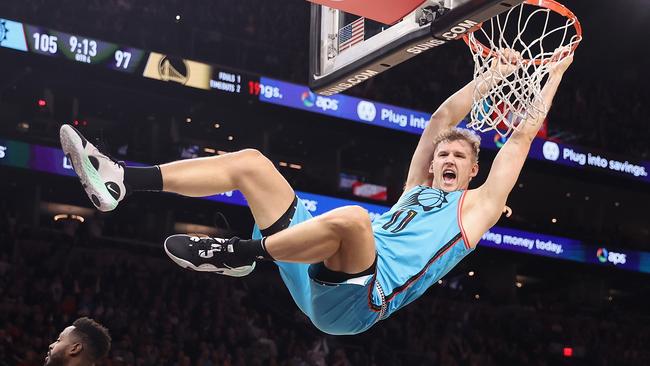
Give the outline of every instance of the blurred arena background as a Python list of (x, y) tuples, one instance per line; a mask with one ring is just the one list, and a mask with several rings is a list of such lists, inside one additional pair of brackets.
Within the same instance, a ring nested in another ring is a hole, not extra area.
[[(355, 337), (332, 337), (318, 332), (294, 305), (271, 264), (263, 265), (245, 281), (179, 270), (161, 251), (161, 240), (173, 232), (204, 231), (249, 236), (253, 221), (238, 192), (205, 199), (191, 199), (162, 194), (139, 194), (108, 215), (93, 210), (58, 147), (58, 126), (72, 123), (87, 136), (100, 138), (117, 159), (140, 163), (157, 163), (254, 147), (267, 154), (316, 214), (343, 204), (360, 204), (377, 214), (398, 199), (422, 124), (437, 105), (472, 78), (472, 60), (464, 42), (454, 42), (426, 53), (350, 90), (345, 96), (321, 97), (307, 92), (309, 7), (303, 0), (74, 1), (0, 1), (0, 221), (0, 365), (42, 365), (47, 346), (68, 323), (82, 315), (94, 317), (111, 329), (114, 347), (102, 365), (198, 365), (650, 365), (650, 285), (650, 93), (648, 89), (650, 6), (643, 0), (608, 2), (564, 1), (581, 20), (586, 36), (555, 100), (542, 136), (538, 140), (509, 202), (513, 212), (486, 235), (476, 251), (422, 299), (370, 331)], [(483, 136), (481, 173), (472, 186), (480, 185), (502, 140), (491, 133)], [(25, 25), (27, 48), (15, 42), (16, 21)], [(58, 37), (62, 51), (51, 52), (51, 36)], [(101, 51), (93, 55), (93, 41)], [(104, 46), (112, 53), (101, 55)]]

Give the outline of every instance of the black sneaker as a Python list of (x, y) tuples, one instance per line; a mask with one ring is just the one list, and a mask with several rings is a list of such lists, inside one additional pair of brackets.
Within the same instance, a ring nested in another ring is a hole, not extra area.
[(213, 272), (235, 277), (242, 277), (251, 273), (255, 269), (256, 261), (244, 260), (235, 253), (234, 247), (239, 238), (234, 237), (229, 239), (204, 237), (194, 236), (182, 234), (177, 234), (167, 238), (164, 243), (165, 250), (168, 256), (181, 267), (185, 268), (189, 268), (196, 271)]

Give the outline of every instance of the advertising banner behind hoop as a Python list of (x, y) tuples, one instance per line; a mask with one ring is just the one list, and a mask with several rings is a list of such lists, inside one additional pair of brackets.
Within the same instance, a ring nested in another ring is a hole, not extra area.
[(212, 67), (207, 64), (152, 52), (149, 57), (143, 75), (145, 77), (158, 80), (178, 83), (182, 85), (206, 90), (210, 90), (210, 83), (212, 72)]
[[(489, 247), (542, 256), (641, 272), (650, 273), (650, 252), (616, 249), (610, 247), (586, 245), (583, 241), (495, 226), (483, 235), (479, 247)], [(72, 177), (76, 176), (70, 162), (61, 149), (0, 138), (0, 166), (20, 168)], [(296, 191), (308, 211), (314, 215), (319, 215), (338, 207), (358, 204), (368, 210), (370, 217), (373, 218), (387, 211), (389, 207), (387, 206), (332, 197), (306, 192)], [(207, 199), (228, 204), (246, 205), (245, 197), (237, 190), (209, 197)], [(126, 162), (128, 166), (143, 166), (143, 164), (132, 162)]]

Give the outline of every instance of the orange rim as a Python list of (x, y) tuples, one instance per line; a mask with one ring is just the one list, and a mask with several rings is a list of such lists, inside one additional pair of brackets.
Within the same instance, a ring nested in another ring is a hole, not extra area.
[[(571, 53), (573, 53), (577, 48), (582, 38), (582, 28), (578, 18), (570, 9), (554, 0), (527, 0), (521, 3), (548, 9), (562, 16), (574, 21), (573, 27), (574, 26), (578, 40), (571, 47)], [(482, 57), (487, 57), (491, 55), (497, 56), (493, 50), (477, 40), (477, 41), (483, 48)], [(470, 32), (463, 35), (463, 39), (470, 48), (473, 48), (469, 41), (469, 33), (472, 33), (482, 27), (483, 23), (480, 23)], [(539, 65), (550, 62), (552, 59), (544, 60), (546, 61), (525, 59), (523, 63), (534, 63), (535, 65)]]

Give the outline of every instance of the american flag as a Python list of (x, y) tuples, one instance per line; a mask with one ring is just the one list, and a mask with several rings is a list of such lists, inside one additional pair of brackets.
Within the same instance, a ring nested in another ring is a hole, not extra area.
[(365, 27), (365, 18), (360, 18), (347, 25), (339, 30), (339, 44), (338, 48), (339, 52), (341, 52), (360, 42), (364, 41)]

